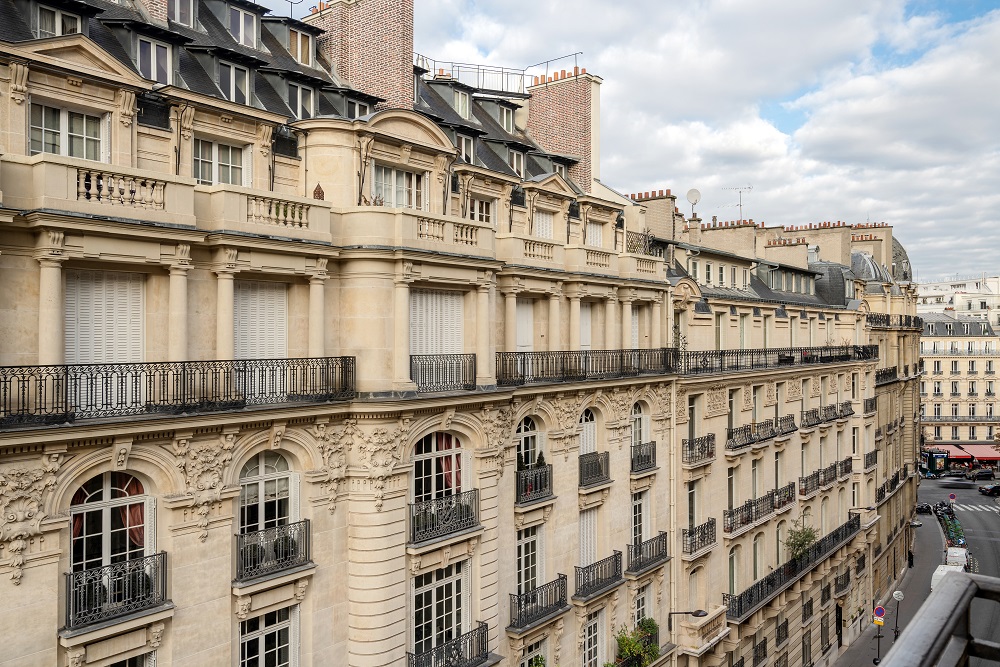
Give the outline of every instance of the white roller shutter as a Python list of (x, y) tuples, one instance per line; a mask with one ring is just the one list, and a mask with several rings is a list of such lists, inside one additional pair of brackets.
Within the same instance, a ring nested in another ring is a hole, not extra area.
[(463, 350), (463, 293), (456, 291), (411, 290), (410, 295), (410, 353), (415, 355), (432, 354), (461, 354)]
[(235, 281), (234, 292), (234, 316), (235, 358), (240, 359), (270, 359), (287, 357), (287, 285), (283, 283), (260, 281), (241, 281)]
[(137, 273), (67, 270), (64, 307), (65, 321), (65, 360), (67, 364), (140, 363), (143, 359), (143, 275)]
[(533, 310), (534, 302), (531, 300), (518, 299), (516, 304), (517, 330), (516, 351), (521, 352), (528, 352), (533, 351), (533, 341), (534, 337), (533, 322)]
[(596, 521), (597, 507), (579, 512), (579, 518), (580, 562), (581, 568), (593, 563), (596, 559)]
[(553, 226), (554, 216), (552, 212), (541, 211), (536, 209), (534, 215), (534, 236), (538, 238), (549, 239), (553, 239)]
[(591, 303), (587, 302), (580, 303), (580, 350), (590, 350), (592, 346), (592, 310)]
[(639, 307), (633, 306), (631, 313), (631, 349), (639, 349)]
[(588, 221), (586, 227), (586, 237), (585, 246), (602, 247), (602, 233), (603, 225), (600, 223)]
[(597, 431), (595, 421), (581, 423), (580, 448), (580, 454), (584, 454), (596, 452)]

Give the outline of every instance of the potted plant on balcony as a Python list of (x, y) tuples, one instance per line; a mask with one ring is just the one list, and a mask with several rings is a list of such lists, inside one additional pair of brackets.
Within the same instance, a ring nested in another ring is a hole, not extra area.
[(631, 632), (623, 625), (615, 636), (618, 645), (617, 658), (615, 662), (605, 663), (605, 667), (646, 667), (654, 661), (659, 655), (658, 634), (658, 626), (652, 618), (643, 618), (638, 623), (635, 629)]
[(788, 552), (790, 562), (794, 561), (804, 556), (816, 541), (818, 537), (817, 530), (813, 527), (805, 523), (800, 518), (793, 521), (784, 545)]

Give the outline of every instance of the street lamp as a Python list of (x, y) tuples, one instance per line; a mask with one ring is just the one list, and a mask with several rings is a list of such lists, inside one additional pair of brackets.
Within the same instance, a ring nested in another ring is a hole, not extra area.
[(698, 609), (699, 610), (688, 611), (668, 612), (668, 632), (672, 632), (672, 615), (690, 615), (698, 618), (702, 618), (708, 616), (708, 612), (704, 610)]

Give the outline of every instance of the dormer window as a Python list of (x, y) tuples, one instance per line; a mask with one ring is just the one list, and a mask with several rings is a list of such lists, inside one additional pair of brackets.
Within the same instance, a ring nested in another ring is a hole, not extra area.
[(469, 118), (469, 95), (467, 92), (456, 90), (454, 93), (454, 102), (456, 110), (462, 118), (467, 119)]
[(295, 61), (307, 66), (312, 66), (312, 57), (313, 51), (311, 35), (290, 28), (289, 33), (289, 52)]
[(171, 68), (170, 63), (170, 49), (167, 45), (142, 37), (138, 41), (138, 68), (141, 75), (145, 78), (163, 84), (169, 84)]
[(500, 123), (504, 130), (509, 133), (513, 133), (514, 129), (514, 111), (510, 108), (501, 106), (499, 110)]
[(193, 0), (168, 0), (167, 7), (169, 21), (170, 20), (189, 27), (193, 26)]
[(249, 86), (248, 81), (248, 69), (235, 65), (229, 63), (221, 62), (219, 66), (219, 86), (227, 100), (243, 104), (247, 104)]
[(314, 113), (314, 101), (313, 89), (306, 87), (290, 83), (288, 86), (288, 103), (295, 117), (300, 120), (311, 118)]
[(508, 157), (508, 163), (511, 168), (519, 177), (524, 178), (524, 156), (522, 152), (510, 151)]
[(352, 119), (362, 117), (367, 115), (370, 113), (370, 109), (369, 105), (364, 103), (348, 100), (347, 103), (347, 118)]
[(553, 172), (561, 177), (565, 179), (566, 177), (566, 172), (565, 165), (558, 163), (553, 163)]
[(256, 47), (256, 18), (255, 14), (239, 8), (230, 6), (230, 31), (235, 40), (241, 44), (250, 47)]
[(474, 158), (474, 143), (472, 138), (464, 135), (457, 135), (457, 146), (459, 150), (459, 154), (462, 160), (469, 164), (473, 164)]
[(38, 38), (43, 38), (80, 33), (80, 17), (58, 10), (40, 6), (38, 9), (38, 27), (37, 34)]

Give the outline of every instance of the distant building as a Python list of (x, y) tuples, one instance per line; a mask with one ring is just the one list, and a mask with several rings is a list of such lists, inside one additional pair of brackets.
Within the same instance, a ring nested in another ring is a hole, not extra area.
[(918, 304), (917, 309), (918, 313), (946, 313), (957, 318), (972, 318), (987, 321), (994, 325), (1000, 325), (1000, 276), (988, 276), (984, 274), (978, 277), (945, 281), (917, 283)]

